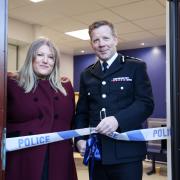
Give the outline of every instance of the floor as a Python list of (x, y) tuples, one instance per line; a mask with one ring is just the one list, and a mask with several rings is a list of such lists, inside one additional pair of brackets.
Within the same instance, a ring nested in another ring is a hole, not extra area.
[[(148, 175), (146, 173), (151, 170), (151, 162), (145, 161), (143, 163), (144, 170), (142, 171), (144, 171), (143, 176), (143, 180), (167, 180), (167, 171), (166, 164), (159, 164), (161, 163), (156, 164), (156, 174)], [(82, 164), (82, 158), (79, 154), (75, 154), (75, 160), (77, 171), (78, 176), (78, 180), (89, 180), (88, 175), (87, 167)]]

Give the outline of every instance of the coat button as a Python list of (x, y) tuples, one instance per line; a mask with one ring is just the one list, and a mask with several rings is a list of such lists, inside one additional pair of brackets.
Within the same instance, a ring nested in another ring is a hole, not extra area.
[(102, 85), (106, 85), (106, 81), (102, 81)]
[(102, 94), (102, 98), (104, 99), (108, 96), (106, 94)]
[(88, 96), (90, 96), (90, 92), (88, 92)]
[(37, 96), (36, 98), (35, 96), (33, 99), (34, 102), (37, 102), (38, 100)]
[(56, 119), (60, 116), (58, 114), (54, 114), (54, 119)]
[(122, 86), (119, 88), (122, 90), (125, 88)]
[(38, 119), (42, 120), (43, 118), (43, 114), (40, 113), (38, 116)]
[(55, 96), (54, 98), (55, 100), (59, 100), (58, 96)]

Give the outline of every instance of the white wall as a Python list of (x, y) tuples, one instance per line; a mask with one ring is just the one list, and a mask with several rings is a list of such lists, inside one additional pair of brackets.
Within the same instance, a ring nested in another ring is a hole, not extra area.
[(71, 55), (66, 54), (62, 53), (60, 55), (60, 70), (61, 76), (65, 76), (69, 78), (70, 79), (72, 84), (73, 84), (73, 56)]
[(34, 38), (34, 33), (33, 26), (29, 24), (25, 23), (22, 22), (11, 18), (9, 18), (8, 21), (8, 39), (11, 40), (22, 43), (28, 43), (32, 42), (32, 41)]
[(8, 59), (7, 66), (8, 72), (15, 72), (16, 71), (17, 57), (17, 46), (9, 45), (8, 46)]
[(19, 61), (18, 65), (19, 63), (18, 67), (18, 71), (20, 69), (23, 64), (25, 60), (26, 56), (29, 46), (30, 45), (26, 45), (22, 46), (23, 45), (19, 46), (19, 56), (18, 63)]

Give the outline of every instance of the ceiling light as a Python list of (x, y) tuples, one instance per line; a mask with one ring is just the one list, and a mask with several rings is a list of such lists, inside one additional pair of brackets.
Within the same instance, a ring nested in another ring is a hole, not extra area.
[(89, 40), (90, 38), (88, 33), (88, 29), (82, 29), (84, 30), (79, 30), (70, 32), (66, 32), (65, 34), (73, 37), (78, 38), (82, 40)]
[(81, 53), (84, 54), (86, 52), (83, 50), (81, 50)]
[(39, 39), (43, 38), (42, 39), (47, 37), (43, 36), (38, 36)]
[(45, 0), (30, 0), (31, 2), (36, 3), (44, 1)]
[(144, 43), (139, 44), (143, 46), (146, 44)]

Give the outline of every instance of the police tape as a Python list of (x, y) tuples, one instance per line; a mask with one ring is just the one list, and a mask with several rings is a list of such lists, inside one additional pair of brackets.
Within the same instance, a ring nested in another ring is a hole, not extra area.
[[(82, 129), (70, 130), (66, 131), (62, 131), (58, 132), (41, 134), (26, 136), (17, 137), (9, 138), (6, 139), (6, 151), (13, 151), (32, 147), (51, 143), (65, 140), (81, 136), (88, 135), (96, 133), (95, 128), (84, 128)], [(137, 130), (129, 131), (122, 133), (113, 132), (112, 134), (108, 135), (109, 137), (117, 140), (132, 141), (144, 141), (157, 140), (166, 139), (170, 138), (171, 132), (170, 133), (170, 128), (164, 127), (160, 127), (158, 128), (153, 128)]]
[(170, 128), (164, 127), (160, 127), (158, 128), (154, 128), (144, 129), (138, 130), (128, 131), (124, 133), (120, 133), (114, 132), (112, 134), (108, 135), (110, 137), (117, 140), (132, 141), (147, 141), (158, 140), (169, 139), (171, 135), (171, 133)]
[(26, 136), (17, 137), (9, 138), (6, 139), (6, 151), (13, 151), (26, 148), (42, 145), (65, 140), (81, 136), (88, 135), (92, 133), (95, 133), (95, 128), (85, 128), (81, 129), (71, 130), (57, 132), (41, 134)]

